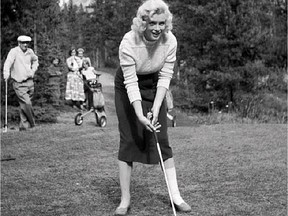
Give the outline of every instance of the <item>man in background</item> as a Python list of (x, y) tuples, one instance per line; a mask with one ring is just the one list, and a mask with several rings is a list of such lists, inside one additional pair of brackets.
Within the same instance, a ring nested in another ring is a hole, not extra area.
[(31, 101), (34, 93), (34, 83), (33, 78), (35, 73), (39, 66), (38, 59), (33, 50), (28, 47), (32, 39), (28, 36), (22, 35), (17, 38), (18, 46), (11, 49), (9, 52), (4, 64), (3, 76), (6, 83), (10, 75), (13, 82), (13, 88), (16, 94), (20, 107), (20, 120), (19, 129), (20, 131), (35, 127), (35, 123), (34, 114)]

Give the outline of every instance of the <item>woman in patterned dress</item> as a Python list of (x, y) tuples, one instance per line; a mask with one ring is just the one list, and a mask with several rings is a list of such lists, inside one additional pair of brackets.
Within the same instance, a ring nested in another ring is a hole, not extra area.
[(70, 57), (66, 59), (66, 63), (68, 67), (69, 72), (67, 74), (67, 79), (65, 96), (65, 100), (73, 101), (72, 102), (72, 104), (75, 109), (78, 105), (82, 110), (83, 108), (83, 102), (85, 101), (85, 97), (83, 83), (82, 76), (79, 71), (81, 67), (82, 67), (80, 58), (76, 56), (76, 49), (72, 48), (69, 52)]

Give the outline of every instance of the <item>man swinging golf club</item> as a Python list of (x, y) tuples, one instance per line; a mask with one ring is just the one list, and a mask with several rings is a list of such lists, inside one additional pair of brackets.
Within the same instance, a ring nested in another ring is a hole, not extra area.
[[(172, 150), (169, 145), (167, 129), (167, 115), (166, 103), (163, 102), (172, 77), (174, 64), (176, 60), (177, 40), (170, 30), (172, 29), (172, 15), (166, 3), (161, 0), (146, 0), (139, 8), (136, 16), (131, 27), (132, 30), (125, 34), (121, 42), (119, 49), (120, 68), (117, 71), (115, 77), (115, 106), (118, 119), (120, 136), (120, 144), (118, 156), (119, 164), (119, 172), (121, 195), (121, 201), (114, 214), (115, 215), (126, 215), (130, 207), (130, 199), (131, 201), (130, 189), (131, 175), (133, 162), (138, 162), (146, 164), (158, 164), (160, 160), (153, 133), (161, 127), (161, 129), (157, 136), (165, 171), (165, 175), (168, 183), (171, 194), (171, 198), (175, 207), (179, 211), (188, 212), (192, 209), (181, 197), (178, 187)], [(146, 115), (151, 111), (152, 113), (152, 120)]]
[(34, 85), (33, 78), (35, 73), (38, 68), (38, 58), (35, 54), (32, 49), (28, 48), (28, 46), (31, 41), (31, 37), (23, 35), (17, 38), (18, 46), (11, 49), (9, 52), (4, 64), (3, 75), (6, 84), (10, 74), (13, 81), (13, 88), (16, 94), (18, 101), (20, 105), (20, 121), (19, 130), (25, 130), (28, 128), (33, 128), (35, 125), (34, 115), (31, 100), (33, 96), (34, 92)]

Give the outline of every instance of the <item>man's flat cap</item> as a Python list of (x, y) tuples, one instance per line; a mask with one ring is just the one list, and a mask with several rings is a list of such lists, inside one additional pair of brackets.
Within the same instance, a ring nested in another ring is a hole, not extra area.
[(31, 37), (23, 35), (19, 36), (17, 39), (17, 41), (22, 42), (30, 42), (32, 40)]

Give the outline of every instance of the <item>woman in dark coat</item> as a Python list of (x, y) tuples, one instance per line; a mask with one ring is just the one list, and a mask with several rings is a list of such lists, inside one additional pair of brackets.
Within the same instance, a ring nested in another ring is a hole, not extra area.
[(61, 67), (59, 66), (60, 60), (59, 58), (54, 57), (51, 62), (51, 64), (48, 68), (48, 72), (49, 76), (48, 85), (50, 89), (51, 93), (51, 96), (52, 104), (58, 106), (60, 102), (60, 94), (61, 96), (60, 88), (62, 71), (61, 73)]
[(191, 211), (191, 207), (181, 198), (177, 183), (176, 172), (173, 157), (172, 150), (169, 144), (167, 131), (166, 106), (164, 98), (172, 77), (174, 64), (176, 60), (177, 40), (170, 30), (172, 29), (172, 16), (166, 3), (161, 0), (147, 0), (138, 9), (137, 16), (133, 19), (133, 23), (129, 32), (125, 34), (120, 44), (119, 51), (120, 67), (115, 76), (115, 101), (116, 111), (119, 123), (120, 143), (118, 158), (119, 162), (119, 172), (121, 192), (121, 202), (115, 211), (115, 215), (126, 215), (130, 205), (130, 186), (132, 167), (133, 162), (138, 162), (146, 164), (156, 164), (160, 162), (160, 158), (157, 151), (156, 143), (153, 136), (153, 130), (161, 131), (157, 133), (168, 181), (172, 196), (176, 209), (186, 212)]

